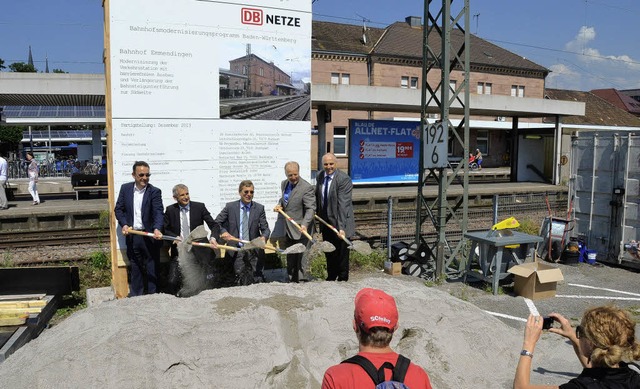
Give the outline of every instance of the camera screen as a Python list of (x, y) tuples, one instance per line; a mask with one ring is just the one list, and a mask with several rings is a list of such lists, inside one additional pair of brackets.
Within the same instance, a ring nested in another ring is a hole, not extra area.
[(553, 325), (554, 319), (551, 317), (547, 317), (543, 318), (543, 329), (546, 330), (550, 329)]

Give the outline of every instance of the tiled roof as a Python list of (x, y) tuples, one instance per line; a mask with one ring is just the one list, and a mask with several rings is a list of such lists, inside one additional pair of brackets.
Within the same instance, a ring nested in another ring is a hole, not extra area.
[(615, 89), (611, 88), (612, 89), (602, 89), (592, 90), (591, 93), (606, 100), (612, 104), (624, 110), (637, 116), (640, 116), (640, 102), (639, 102)]
[(365, 45), (362, 40), (363, 30), (363, 25), (352, 25), (321, 21), (313, 21), (312, 26), (312, 51), (322, 51), (357, 54), (368, 54), (383, 33), (384, 29), (368, 27), (366, 31), (367, 41)]
[(545, 93), (547, 98), (554, 100), (585, 102), (585, 116), (568, 116), (562, 118), (562, 122), (566, 124), (591, 125), (640, 127), (640, 118), (637, 117), (614, 105), (590, 92), (566, 90), (554, 89), (546, 88)]
[[(361, 43), (362, 26), (351, 25), (319, 21), (313, 21), (313, 51), (320, 50), (346, 52), (365, 54), (370, 52), (377, 56), (407, 58), (418, 60), (422, 60), (422, 27), (411, 27), (407, 22), (396, 22), (384, 29), (369, 28), (371, 37), (366, 46)], [(471, 53), (471, 65), (523, 70), (541, 73), (544, 77), (550, 71), (546, 68), (471, 34), (470, 39)], [(436, 55), (440, 54), (441, 40), (435, 31), (429, 35), (430, 43)], [(452, 43), (454, 47), (459, 47), (465, 36), (458, 30), (454, 30), (452, 34)]]

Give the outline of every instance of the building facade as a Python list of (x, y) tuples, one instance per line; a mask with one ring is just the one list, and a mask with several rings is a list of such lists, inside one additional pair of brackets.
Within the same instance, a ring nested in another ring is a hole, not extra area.
[[(319, 21), (313, 21), (312, 42), (312, 84), (381, 86), (408, 89), (420, 89), (422, 82), (422, 26), (420, 17), (409, 17), (403, 22), (397, 22), (383, 29)], [(472, 35), (470, 47), (470, 94), (477, 94), (540, 98), (544, 98), (545, 80), (549, 70), (505, 49)], [(509, 164), (511, 119), (503, 117), (476, 117), (470, 117), (470, 150), (480, 149), (484, 156), (483, 167), (502, 166)], [(338, 156), (340, 167), (344, 169), (348, 166), (348, 149), (349, 119), (420, 119), (420, 113), (364, 111), (333, 111), (330, 116), (331, 120), (326, 126), (327, 149)], [(427, 82), (433, 89), (440, 82), (441, 73), (436, 69), (428, 74)], [(450, 88), (455, 88), (463, 79), (463, 71), (452, 70)], [(462, 157), (463, 150), (451, 141), (449, 152), (451, 157)], [(455, 30), (451, 38), (455, 45), (463, 40), (463, 33)], [(440, 37), (433, 34), (428, 38), (432, 47), (440, 47)], [(520, 122), (541, 122), (540, 119), (521, 119)], [(313, 126), (317, 125), (316, 115), (312, 113)], [(312, 152), (312, 166), (316, 166), (315, 156)], [(431, 119), (438, 120), (438, 114), (431, 114)]]

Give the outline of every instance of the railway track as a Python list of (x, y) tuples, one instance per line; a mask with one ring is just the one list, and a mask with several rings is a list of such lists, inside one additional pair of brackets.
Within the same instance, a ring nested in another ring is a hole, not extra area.
[(97, 228), (56, 229), (57, 230), (43, 230), (31, 232), (0, 232), (0, 247), (7, 249), (27, 248), (47, 246), (58, 246), (95, 243), (101, 240), (105, 242), (109, 240), (109, 229), (101, 229)]
[(302, 96), (294, 99), (258, 107), (252, 106), (250, 108), (237, 110), (230, 114), (221, 116), (226, 119), (242, 119), (265, 120), (294, 120), (292, 121), (308, 120), (310, 113), (310, 96)]

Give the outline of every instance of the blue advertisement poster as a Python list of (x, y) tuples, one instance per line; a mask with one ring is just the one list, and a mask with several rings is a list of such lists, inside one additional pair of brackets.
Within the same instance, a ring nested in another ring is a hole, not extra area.
[(349, 124), (350, 132), (350, 157), (349, 174), (354, 184), (401, 183), (418, 183), (420, 121), (365, 120), (351, 119)]

